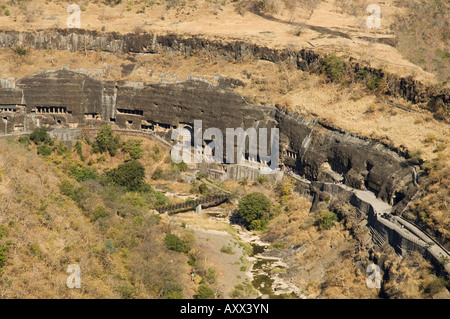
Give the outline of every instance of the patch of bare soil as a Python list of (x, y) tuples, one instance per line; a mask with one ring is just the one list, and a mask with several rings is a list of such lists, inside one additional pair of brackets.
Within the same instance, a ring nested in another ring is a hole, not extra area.
[[(236, 242), (229, 233), (222, 231), (208, 229), (194, 228), (194, 235), (199, 248), (204, 252), (205, 258), (205, 263), (210, 264), (217, 270), (218, 278), (218, 287), (222, 293), (221, 298), (231, 298), (231, 295), (236, 285), (242, 284), (246, 277), (245, 273), (239, 269), (243, 266), (242, 259), (245, 257), (241, 248), (235, 244)], [(231, 247), (232, 253), (227, 253), (221, 252), (222, 247)]]

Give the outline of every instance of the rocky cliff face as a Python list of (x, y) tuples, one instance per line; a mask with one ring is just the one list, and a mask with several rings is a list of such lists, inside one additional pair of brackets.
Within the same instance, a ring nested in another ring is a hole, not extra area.
[(346, 184), (358, 189), (368, 189), (376, 193), (378, 197), (392, 205), (395, 205), (412, 196), (417, 189), (414, 185), (412, 168), (408, 166), (404, 158), (394, 151), (379, 143), (355, 136), (348, 133), (327, 128), (315, 121), (309, 122), (299, 115), (278, 111), (275, 117), (278, 123), (283, 142), (288, 155), (284, 157), (284, 163), (295, 170), (309, 180), (326, 180), (325, 171), (335, 175), (338, 174), (336, 180), (341, 176)]
[[(320, 72), (324, 55), (311, 50), (274, 49), (243, 41), (229, 41), (211, 40), (198, 36), (189, 36), (184, 37), (172, 34), (161, 35), (150, 33), (139, 33), (121, 34), (114, 32), (109, 33), (77, 29), (53, 29), (51, 30), (39, 30), (31, 32), (5, 31), (0, 31), (0, 47), (15, 47), (21, 45), (38, 49), (68, 50), (72, 51), (97, 50), (118, 54), (131, 53), (154, 53), (166, 51), (171, 51), (179, 54), (190, 55), (202, 52), (210, 52), (217, 56), (226, 57), (230, 59), (238, 60), (246, 56), (276, 62), (287, 62), (305, 71), (312, 72)], [(386, 73), (382, 70), (364, 67), (370, 76), (375, 76), (386, 79), (386, 95), (401, 97), (414, 103), (420, 103), (433, 112), (439, 114), (439, 118), (446, 119), (449, 111), (450, 97), (450, 90), (440, 90), (436, 88), (427, 86), (409, 77), (405, 78)], [(362, 67), (357, 61), (349, 61), (346, 68), (355, 75)]]
[(0, 123), (0, 130), (3, 134), (18, 131), (32, 131), (36, 126), (63, 127), (83, 127), (111, 123), (122, 129), (153, 131), (169, 139), (172, 128), (183, 126), (192, 127), (194, 120), (203, 120), (203, 130), (212, 127), (218, 128), (225, 134), (225, 128), (265, 128), (278, 127), (280, 131), (281, 164), (296, 171), (309, 180), (323, 180), (327, 175), (322, 172), (343, 177), (345, 183), (356, 188), (368, 188), (377, 193), (379, 198), (392, 204), (397, 204), (410, 198), (414, 192), (412, 168), (407, 165), (403, 157), (381, 144), (329, 128), (315, 121), (309, 122), (299, 115), (284, 112), (272, 107), (263, 107), (248, 103), (238, 94), (206, 82), (197, 80), (170, 84), (153, 84), (100, 81), (82, 73), (63, 69), (55, 71), (47, 71), (19, 80), (6, 88), (0, 88), (0, 107), (4, 108), (3, 119)]
[[(192, 126), (195, 119), (201, 119), (206, 127), (217, 127), (223, 131), (227, 128), (248, 127), (273, 127), (272, 121), (265, 113), (269, 108), (258, 107), (246, 103), (242, 97), (232, 92), (210, 84), (206, 82), (194, 80), (180, 83), (168, 84), (153, 84), (118, 82), (106, 82), (95, 79), (85, 74), (64, 69), (53, 71), (47, 71), (19, 80), (14, 84), (15, 88), (0, 88), (0, 105), (12, 105), (21, 104), (26, 105), (26, 114), (35, 119), (41, 118), (41, 123), (52, 125), (65, 124), (74, 126), (86, 124), (99, 123), (103, 121), (115, 122), (119, 127), (141, 130), (143, 128), (153, 129), (156, 124), (162, 131), (186, 124)], [(30, 131), (34, 128), (30, 121), (26, 129)]]

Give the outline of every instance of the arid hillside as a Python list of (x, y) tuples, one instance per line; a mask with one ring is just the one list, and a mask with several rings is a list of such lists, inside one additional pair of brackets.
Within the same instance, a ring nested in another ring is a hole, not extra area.
[[(331, 131), (338, 131), (387, 148), (400, 156), (403, 165), (413, 172), (417, 191), (399, 215), (419, 226), (448, 249), (450, 245), (450, 129), (450, 3), (445, 0), (424, 1), (316, 0), (82, 0), (69, 10), (70, 0), (0, 0), (0, 89), (15, 89), (20, 80), (57, 70), (69, 70), (109, 84), (112, 92), (122, 85), (136, 88), (154, 84), (173, 84), (195, 79), (239, 97), (243, 104), (292, 112)], [(168, 204), (185, 203), (225, 187), (233, 196), (221, 212), (228, 216), (238, 208), (237, 200), (254, 192), (262, 193), (270, 200), (272, 207), (270, 222), (253, 232), (270, 245), (269, 254), (286, 261), (289, 270), (282, 274), (299, 288), (299, 295), (310, 298), (448, 298), (448, 276), (437, 276), (435, 268), (416, 252), (401, 259), (389, 245), (373, 248), (365, 226), (355, 222), (356, 211), (351, 207), (321, 198), (320, 209), (311, 210), (312, 204), (305, 198), (294, 192), (289, 184), (245, 180), (206, 184), (199, 175), (187, 179), (188, 166), (171, 162), (169, 147), (154, 140), (120, 137), (103, 127), (107, 142), (98, 136), (83, 136), (70, 148), (38, 131), (35, 135), (0, 139), (0, 298), (252, 298), (257, 295), (247, 278), (252, 249), (229, 223), (189, 214), (174, 217), (156, 213), (155, 208)], [(381, 266), (384, 274), (382, 291), (366, 290), (364, 266), (373, 261)], [(72, 263), (82, 267), (83, 289), (67, 289), (67, 268)], [(321, 219), (332, 218), (332, 227), (321, 227)], [(122, 44), (118, 49), (103, 39), (113, 39)], [(271, 273), (286, 271), (275, 267)], [(74, 29), (67, 25), (80, 22)]]
[[(330, 0), (326, 1), (314, 0), (214, 0), (210, 1), (202, 0), (185, 1), (177, 0), (86, 1), (78, 1), (80, 9), (80, 28), (123, 33), (130, 32), (155, 31), (182, 34), (201, 34), (205, 36), (248, 40), (272, 46), (291, 46), (297, 48), (311, 48), (334, 52), (338, 52), (369, 62), (373, 67), (389, 68), (389, 72), (397, 72), (402, 75), (412, 75), (422, 81), (443, 85), (448, 84), (448, 72), (450, 65), (448, 48), (449, 34), (449, 4), (442, 0), (426, 3), (414, 0), (406, 3), (390, 0), (376, 3), (378, 7), (375, 12), (366, 10), (371, 1), (363, 0), (350, 1)], [(23, 30), (36, 30), (44, 28), (66, 28), (68, 18), (67, 7), (71, 1), (18, 0), (4, 1), (0, 2), (0, 23), (2, 29)], [(370, 16), (376, 17), (379, 13), (381, 19), (379, 27), (372, 27)]]

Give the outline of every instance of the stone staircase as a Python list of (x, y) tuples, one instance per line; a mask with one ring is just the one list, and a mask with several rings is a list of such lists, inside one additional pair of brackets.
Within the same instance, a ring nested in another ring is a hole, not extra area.
[(372, 237), (372, 241), (378, 246), (381, 247), (385, 244), (387, 243), (387, 242), (383, 236), (376, 230), (371, 226), (368, 226), (369, 230), (370, 233)]

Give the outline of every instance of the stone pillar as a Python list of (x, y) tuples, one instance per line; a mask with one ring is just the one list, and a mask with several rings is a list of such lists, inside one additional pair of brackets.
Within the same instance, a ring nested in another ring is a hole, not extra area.
[(202, 206), (200, 205), (199, 204), (196, 208), (196, 212), (197, 214), (201, 214), (202, 212)]

